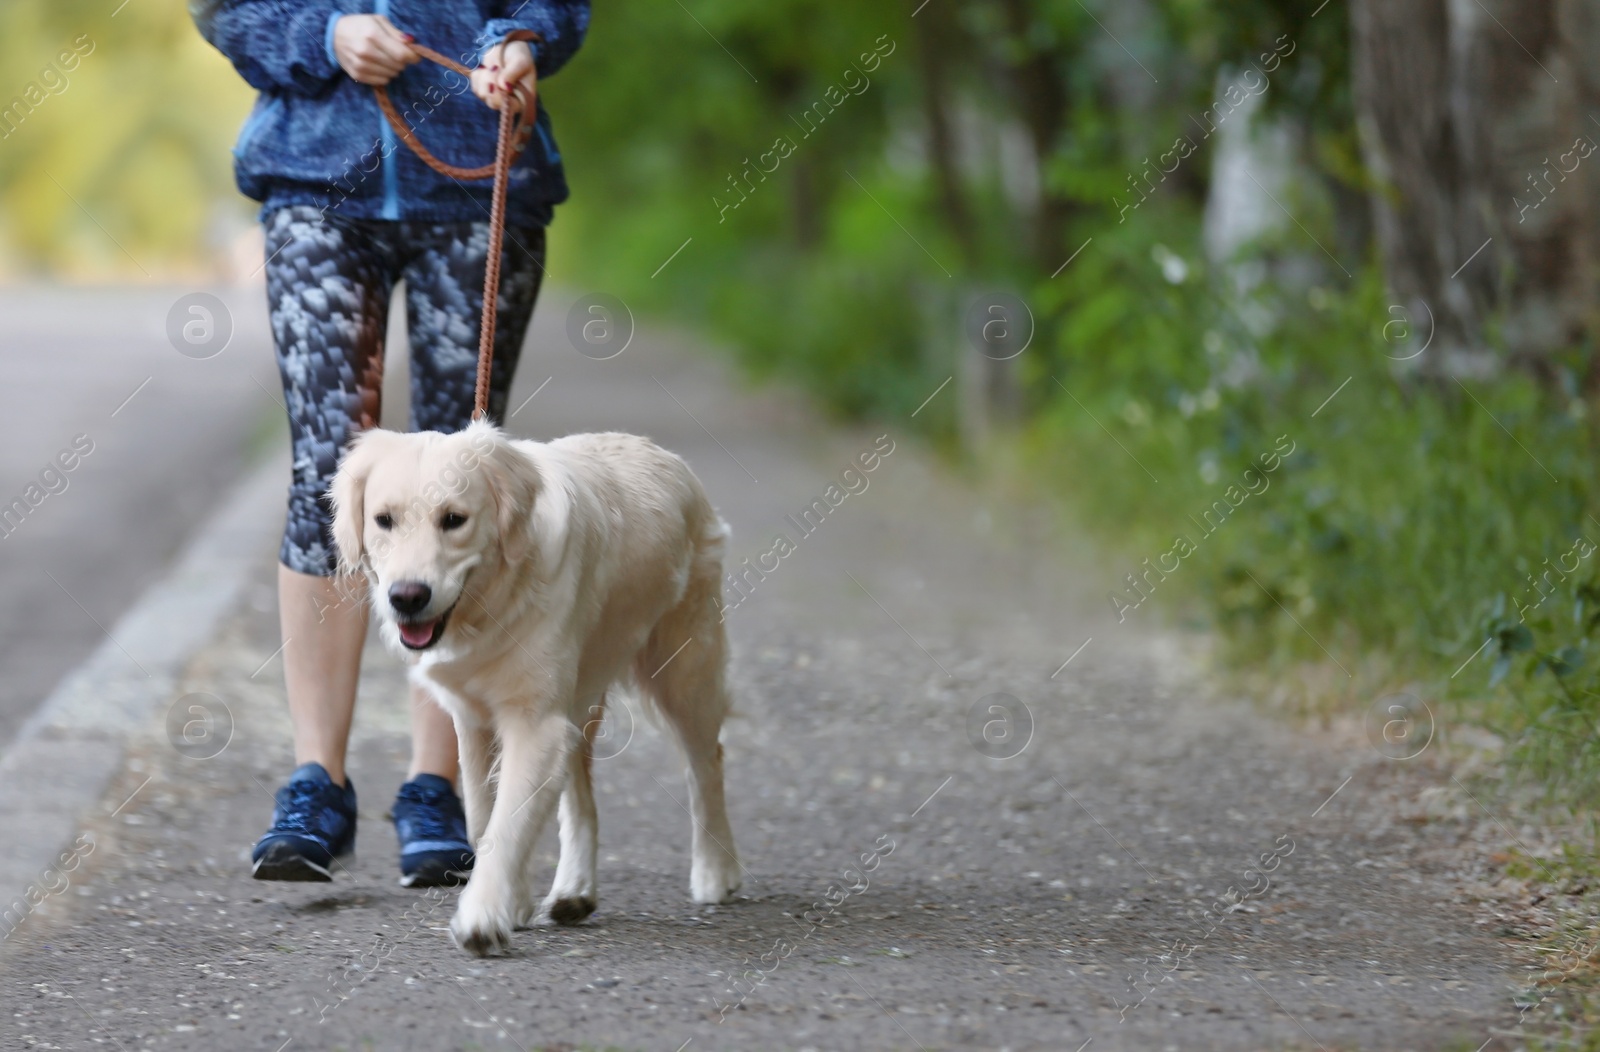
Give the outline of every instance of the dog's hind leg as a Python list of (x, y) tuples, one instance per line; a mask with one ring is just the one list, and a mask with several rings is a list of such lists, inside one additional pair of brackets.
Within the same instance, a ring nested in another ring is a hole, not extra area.
[(690, 887), (693, 900), (702, 903), (728, 902), (741, 885), (741, 867), (735, 850), (724, 799), (722, 746), (714, 737), (687, 738), (683, 739), (688, 761), (688, 776), (691, 814), (694, 820)]
[(741, 869), (726, 811), (720, 729), (730, 704), (725, 681), (727, 643), (723, 627), (707, 597), (708, 589), (720, 586), (714, 576), (709, 583), (692, 584), (683, 602), (660, 621), (636, 664), (640, 684), (674, 730), (687, 758), (692, 831), (691, 896), (698, 903), (726, 902), (739, 887)]
[(582, 739), (569, 754), (567, 784), (559, 803), (559, 859), (551, 889), (540, 908), (540, 914), (559, 924), (576, 924), (590, 915), (597, 906), (597, 871), (598, 827), (591, 775), (594, 737), (603, 717), (605, 698), (602, 694), (599, 700), (586, 707), (589, 717), (584, 726)]
[(741, 867), (735, 849), (724, 798), (723, 751), (714, 731), (706, 733), (707, 728), (680, 728), (680, 737), (687, 756), (691, 814), (693, 818), (690, 891), (694, 902), (719, 903), (728, 901), (741, 885)]
[(481, 956), (507, 947), (519, 910), (519, 892), (536, 842), (554, 809), (567, 773), (567, 755), (575, 747), (576, 729), (564, 714), (541, 715), (518, 706), (505, 706), (497, 713), (496, 727), (500, 740), (500, 767), (494, 803), (483, 837), (478, 841), (473, 873), (460, 898), (450, 929), (458, 946)]

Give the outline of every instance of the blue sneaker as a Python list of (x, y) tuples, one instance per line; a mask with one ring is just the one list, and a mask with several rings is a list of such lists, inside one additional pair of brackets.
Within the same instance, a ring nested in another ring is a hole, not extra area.
[(392, 808), (392, 817), (400, 843), (401, 886), (410, 887), (455, 886), (467, 882), (474, 862), (474, 854), (469, 841), (464, 809), (450, 782), (436, 775), (420, 774), (413, 780), (402, 785)]
[(357, 818), (357, 804), (354, 786), (347, 776), (345, 787), (336, 786), (322, 765), (310, 762), (296, 769), (276, 795), (272, 827), (257, 843), (253, 852), (253, 877), (263, 880), (330, 882), (330, 868), (335, 860), (353, 853)]

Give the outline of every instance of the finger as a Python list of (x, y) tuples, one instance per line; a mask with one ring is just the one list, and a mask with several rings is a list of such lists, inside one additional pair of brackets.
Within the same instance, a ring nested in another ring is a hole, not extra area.
[(392, 81), (404, 70), (404, 66), (386, 62), (373, 63), (370, 68), (375, 75), (381, 77), (385, 83)]
[(390, 42), (399, 46), (407, 56), (407, 64), (419, 61), (421, 57), (411, 46), (414, 42), (414, 37), (401, 31), (385, 16), (376, 16), (376, 22), (381, 32), (375, 39), (385, 38)]
[(406, 34), (400, 31), (386, 15), (376, 15), (373, 19), (374, 23), (381, 29), (383, 33), (403, 42), (409, 42), (411, 38)]
[(480, 69), (472, 72), (469, 78), (471, 87), (475, 95), (486, 104), (494, 108), (498, 108), (496, 94), (493, 90), (496, 86), (493, 76), (485, 69)]
[(384, 83), (396, 77), (404, 67), (403, 63), (396, 62), (383, 55), (373, 54), (357, 57), (357, 68), (370, 77), (375, 76), (382, 77)]
[(393, 73), (385, 71), (366, 63), (359, 63), (350, 71), (351, 77), (359, 83), (371, 86), (386, 86), (393, 78)]
[(375, 67), (383, 67), (397, 71), (405, 66), (399, 55), (390, 53), (377, 43), (376, 36), (362, 39), (351, 51), (350, 57), (353, 62)]
[(537, 84), (535, 74), (531, 71), (517, 82), (517, 86), (522, 90), (521, 98), (526, 122), (530, 123), (536, 118), (537, 104)]
[(525, 98), (531, 91), (532, 86), (527, 76), (523, 75), (514, 77), (506, 77), (503, 72), (499, 76), (499, 82), (501, 86), (501, 90), (509, 94), (520, 92), (519, 97)]
[(393, 66), (396, 73), (408, 65), (418, 60), (419, 56), (402, 38), (397, 38), (384, 33), (375, 33), (367, 40), (372, 59)]
[(504, 49), (503, 45), (495, 45), (484, 53), (479, 69), (484, 71), (493, 80), (498, 83), (500, 79), (499, 73), (503, 67), (505, 60)]
[(504, 90), (510, 91), (512, 87), (534, 72), (534, 65), (531, 52), (526, 44), (518, 42), (505, 48), (505, 66), (499, 71), (500, 81)]
[(490, 107), (498, 111), (504, 107), (505, 101), (508, 97), (499, 84), (490, 80), (482, 97), (484, 102)]
[(508, 49), (504, 56), (501, 72), (503, 80), (508, 83), (520, 79), (533, 69), (533, 62), (529, 50), (525, 47)]

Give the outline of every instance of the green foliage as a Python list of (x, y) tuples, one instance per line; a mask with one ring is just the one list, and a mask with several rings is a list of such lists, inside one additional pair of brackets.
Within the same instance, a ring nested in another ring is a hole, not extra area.
[[(561, 221), (577, 272), (648, 310), (671, 310), (711, 328), (756, 375), (796, 378), (842, 414), (893, 416), (945, 442), (956, 432), (953, 397), (908, 420), (964, 352), (959, 311), (979, 287), (1013, 287), (1031, 304), (1040, 330), (1019, 368), (1033, 471), (1140, 574), (1182, 536), (1195, 548), (1153, 591), (1223, 629), (1239, 662), (1333, 661), (1357, 671), (1378, 651), (1386, 673), (1503, 732), (1531, 773), (1576, 792), (1596, 784), (1600, 678), (1588, 561), (1522, 624), (1512, 602), (1530, 574), (1592, 527), (1594, 424), (1571, 392), (1512, 374), (1460, 383), (1428, 379), (1403, 358), (1424, 341), (1427, 322), (1395, 313), (1375, 272), (1342, 249), (1363, 244), (1344, 224), (1364, 182), (1352, 133), (1347, 20), (1314, 15), (1318, 2), (1169, 1), (1149, 27), (1119, 35), (1125, 54), (1075, 2), (964, 4), (926, 26), (889, 11), (789, 36), (811, 8), (696, 10), (709, 33), (623, 3), (598, 17), (585, 62), (551, 84), (579, 194)], [(1287, 39), (1296, 49), (1271, 76), (1266, 111), (1297, 129), (1301, 172), (1282, 200), (1296, 219), (1223, 266), (1205, 261), (1200, 227), (1212, 145), (1194, 130), (1218, 80)], [(884, 32), (897, 43), (863, 95), (851, 99), (738, 207), (719, 217), (712, 200), (827, 82), (833, 71)], [(650, 76), (626, 84), (630, 33), (662, 34), (683, 66), (684, 91), (659, 96)], [(964, 230), (940, 171), (929, 120), (936, 89), (967, 114), (955, 165)], [(1019, 139), (1048, 124), (1033, 75), (1043, 70), (1060, 88), (1052, 146), (1039, 160), (1037, 198), (1018, 191)], [(1198, 519), (1281, 443), (1295, 450), (1212, 532)], [(1149, 164), (1182, 133), (1200, 147), (1164, 182)], [(651, 114), (625, 131), (589, 110)], [(1377, 684), (1353, 680), (1348, 705), (1364, 707)], [(1329, 265), (1324, 245), (1339, 245), (1354, 279)], [(1052, 198), (1060, 229), (1038, 229)], [(760, 83), (747, 77), (711, 37), (723, 41)], [(688, 237), (694, 238), (659, 276), (649, 276)], [(1496, 642), (1451, 678), (1491, 634)]]
[[(598, 11), (581, 60), (546, 86), (576, 193), (555, 224), (555, 259), (594, 287), (623, 296), (638, 311), (669, 311), (712, 326), (756, 374), (799, 379), (850, 415), (917, 405), (926, 370), (919, 359), (920, 317), (908, 294), (929, 262), (890, 215), (913, 221), (915, 182), (885, 180), (879, 172), (888, 114), (914, 60), (905, 19), (890, 9), (790, 1), (773, 5), (695, 4), (692, 17), (675, 5), (623, 2)], [(918, 233), (929, 249), (954, 261), (955, 255), (936, 233)]]
[[(1077, 401), (1057, 402), (1039, 416), (1031, 439), (1041, 466), (1067, 492), (1094, 493), (1085, 517), (1127, 545), (1129, 573), (1186, 535), (1200, 551), (1152, 590), (1204, 611), (1227, 631), (1238, 660), (1331, 658), (1346, 669), (1359, 669), (1365, 652), (1385, 652), (1394, 676), (1456, 705), (1449, 717), (1485, 721), (1512, 743), (1514, 759), (1551, 788), (1579, 798), (1600, 784), (1600, 538), (1595, 511), (1594, 424), (1584, 403), (1515, 375), (1457, 385), (1399, 372), (1388, 355), (1401, 352), (1382, 338), (1388, 316), (1374, 280), (1343, 293), (1263, 285), (1231, 313), (1215, 307), (1230, 297), (1216, 282), (1201, 296), (1183, 286), (1209, 282), (1201, 264), (1190, 259), (1182, 286), (1162, 290), (1158, 264), (1129, 251), (1084, 268), (1066, 296), (1062, 372)], [(1193, 517), (1244, 480), (1252, 458), (1271, 448), (1280, 435), (1296, 444), (1267, 487), (1207, 535)], [(1111, 343), (1139, 348), (1136, 360), (1092, 353)], [(1280, 319), (1255, 334), (1240, 315)], [(1127, 587), (1107, 609), (1140, 602)]]
[[(1595, 546), (1586, 539), (1534, 567), (1518, 598), (1497, 597), (1490, 611), (1489, 653), (1494, 659), (1489, 684), (1505, 684), (1501, 718), (1515, 737), (1518, 756), (1536, 778), (1582, 791), (1591, 788), (1600, 771), (1600, 672), (1595, 659), (1600, 650), (1600, 569), (1594, 565)], [(1600, 531), (1589, 521), (1579, 532), (1586, 538), (1600, 537)], [(1574, 573), (1565, 573), (1563, 564), (1574, 566)]]

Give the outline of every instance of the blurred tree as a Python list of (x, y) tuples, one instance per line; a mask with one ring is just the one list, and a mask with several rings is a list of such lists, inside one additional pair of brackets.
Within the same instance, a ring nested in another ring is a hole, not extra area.
[[(1592, 115), (1600, 98), (1600, 75), (1592, 58), (1600, 49), (1600, 8), (1573, 0), (1487, 0), (1465, 5), (1439, 0), (1354, 0), (1355, 93), (1364, 158), (1374, 177), (1378, 239), (1390, 288), (1422, 318), (1425, 310), (1437, 318), (1440, 355), (1431, 359), (1438, 370), (1484, 372), (1494, 368), (1498, 341), (1514, 360), (1548, 376), (1554, 351), (1593, 341), (1600, 302), (1595, 198), (1600, 189), (1600, 159), (1587, 159), (1600, 141), (1600, 126)], [(1587, 385), (1600, 386), (1600, 373), (1591, 368)]]
[[(253, 95), (226, 63), (198, 38), (182, 5), (132, 3), (119, 8), (85, 0), (33, 1), (0, 6), (0, 92), (0, 258), (12, 270), (143, 276), (196, 267), (219, 252), (218, 233), (244, 226), (251, 208), (233, 189), (229, 147)], [(220, 215), (232, 217), (231, 225), (217, 223)]]
[(1319, 180), (1332, 205), (1338, 256), (1360, 261), (1370, 252), (1372, 217), (1368, 180), (1361, 162), (1350, 81), (1350, 21), (1342, 7), (1319, 0), (1218, 0), (1213, 5), (1174, 5), (1193, 25), (1184, 36), (1203, 47), (1213, 46), (1222, 66), (1233, 66), (1281, 42), (1294, 50), (1264, 97), (1263, 117), (1288, 121), (1305, 170)]

